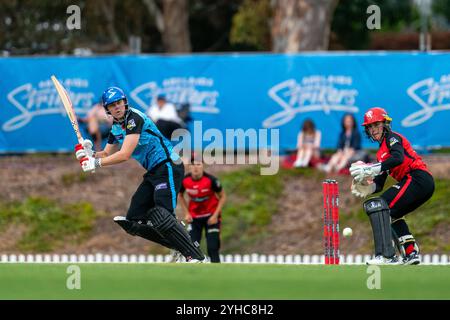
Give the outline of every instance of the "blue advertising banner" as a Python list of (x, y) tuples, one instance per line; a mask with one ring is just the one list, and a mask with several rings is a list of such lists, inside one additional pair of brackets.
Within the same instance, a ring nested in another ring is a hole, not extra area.
[[(404, 135), (417, 147), (450, 146), (450, 133), (446, 126), (450, 121), (450, 53), (385, 53), (366, 52), (359, 53), (257, 54), (159, 56), (54, 57), (0, 58), (0, 152), (51, 152), (72, 150), (76, 138), (50, 78), (54, 74), (68, 90), (78, 116), (83, 117), (92, 106), (99, 101), (102, 92), (110, 85), (119, 86), (126, 92), (130, 105), (145, 111), (155, 102), (158, 94), (164, 93), (172, 103), (190, 103), (192, 119), (201, 121), (203, 131), (214, 127), (225, 135), (226, 129), (279, 129), (280, 149), (295, 148), (298, 133), (304, 120), (310, 117), (322, 133), (322, 148), (335, 148), (341, 127), (341, 117), (348, 112), (353, 113), (360, 125), (366, 109), (375, 106), (384, 107), (393, 119), (392, 128)], [(363, 139), (365, 147), (377, 147), (367, 139)]]

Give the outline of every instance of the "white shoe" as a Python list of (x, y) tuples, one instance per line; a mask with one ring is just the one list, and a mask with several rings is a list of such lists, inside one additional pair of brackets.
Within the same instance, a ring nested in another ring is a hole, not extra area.
[(380, 255), (378, 255), (373, 259), (367, 260), (366, 263), (368, 265), (397, 265), (400, 263), (396, 255), (390, 258), (387, 258)]
[(302, 167), (303, 166), (302, 161), (296, 160), (293, 165), (294, 167), (299, 168), (297, 167)]
[(188, 261), (186, 262), (189, 263), (210, 263), (208, 259), (208, 258), (205, 257), (203, 260), (195, 259), (191, 259)]

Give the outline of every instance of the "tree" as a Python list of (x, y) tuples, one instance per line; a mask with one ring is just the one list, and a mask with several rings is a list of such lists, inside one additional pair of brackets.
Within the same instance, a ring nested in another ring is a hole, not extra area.
[(246, 0), (239, 8), (238, 12), (233, 16), (233, 22), (230, 34), (230, 40), (231, 44), (245, 46), (252, 50), (258, 50), (271, 51), (271, 38), (269, 24), (268, 22), (272, 16), (272, 12), (270, 4), (270, 0)]
[(328, 46), (330, 31), (330, 27), (334, 11), (339, 0), (275, 0), (274, 9), (274, 13), (271, 32), (272, 36), (272, 50), (276, 52), (295, 52), (307, 50), (327, 50)]
[(164, 47), (166, 52), (173, 53), (180, 53), (191, 52), (191, 48), (189, 28), (189, 11), (188, 0), (162, 0), (162, 12), (155, 0), (143, 0), (151, 17), (153, 17), (156, 23), (156, 26), (161, 34)]
[[(371, 38), (378, 33), (398, 33), (409, 29), (415, 31), (418, 27), (414, 25), (418, 18), (418, 14), (416, 12), (412, 1), (380, 0), (341, 0), (338, 5), (335, 11), (331, 27), (332, 35), (332, 40), (331, 49), (358, 50), (370, 48)], [(367, 29), (366, 21), (369, 16), (366, 12), (369, 5), (376, 5), (380, 7), (381, 11), (381, 29), (376, 31)]]
[(163, 0), (164, 22), (166, 27), (163, 34), (163, 42), (167, 52), (190, 52), (191, 48), (189, 28), (188, 19), (189, 19), (188, 0)]

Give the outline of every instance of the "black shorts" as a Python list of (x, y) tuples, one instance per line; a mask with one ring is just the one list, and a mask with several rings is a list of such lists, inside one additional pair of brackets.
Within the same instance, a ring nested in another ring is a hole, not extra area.
[(127, 220), (148, 220), (148, 215), (147, 214), (148, 210), (156, 206), (160, 206), (163, 207), (175, 215), (175, 210), (177, 203), (177, 195), (180, 189), (183, 177), (184, 177), (184, 164), (175, 164), (172, 162), (164, 162), (149, 171), (144, 175), (144, 179), (136, 191), (131, 200), (131, 203), (127, 215)]
[(430, 199), (433, 194), (435, 186), (433, 176), (424, 170), (413, 170), (400, 181), (385, 191), (381, 196), (388, 204), (391, 210), (390, 216), (394, 219), (398, 219), (413, 211)]

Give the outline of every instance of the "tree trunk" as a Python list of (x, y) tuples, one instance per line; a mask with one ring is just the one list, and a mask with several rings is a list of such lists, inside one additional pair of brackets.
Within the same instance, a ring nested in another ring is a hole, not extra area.
[(329, 41), (330, 30), (333, 14), (339, 0), (274, 0), (274, 14), (272, 24), (272, 50), (275, 52), (295, 52), (309, 50), (327, 50)]
[(144, 2), (151, 17), (154, 19), (156, 27), (161, 34), (164, 32), (164, 20), (163, 15), (161, 11), (154, 0), (144, 0)]
[(106, 30), (110, 40), (113, 47), (119, 47), (121, 42), (117, 32), (115, 29), (115, 23), (114, 25), (115, 15), (115, 1), (108, 1), (102, 0), (101, 2), (100, 0), (101, 11), (103, 15), (106, 20)]
[(189, 28), (189, 9), (188, 0), (163, 0), (163, 5), (164, 27), (162, 35), (163, 42), (166, 52), (175, 53), (180, 53), (191, 52), (191, 48)]

